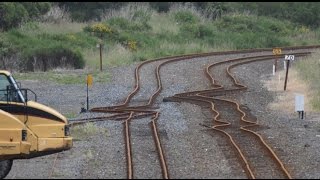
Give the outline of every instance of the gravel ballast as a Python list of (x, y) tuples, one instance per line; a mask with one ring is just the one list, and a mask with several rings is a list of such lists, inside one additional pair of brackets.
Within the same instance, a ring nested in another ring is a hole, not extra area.
[[(180, 179), (185, 178), (228, 178), (237, 179), (248, 178), (235, 158), (229, 160), (226, 148), (221, 141), (224, 136), (210, 132), (204, 127), (200, 125), (211, 121), (212, 117), (208, 110), (197, 105), (184, 102), (162, 102), (163, 98), (179, 93), (196, 90), (209, 89), (209, 81), (204, 75), (204, 68), (210, 63), (247, 56), (271, 54), (271, 52), (251, 53), (237, 55), (221, 55), (176, 62), (163, 66), (160, 71), (163, 88), (154, 105), (161, 114), (157, 121), (161, 140), (168, 166), (170, 178)], [(262, 82), (271, 78), (273, 60), (242, 65), (232, 69), (237, 79), (248, 86), (248, 91), (239, 93), (238, 102), (248, 107), (253, 115), (257, 117), (258, 123), (263, 127), (259, 132), (271, 146), (287, 167), (293, 178), (320, 178), (319, 165), (320, 154), (318, 153), (320, 144), (320, 121), (319, 114), (309, 114), (305, 120), (301, 120), (291, 114), (286, 114), (280, 110), (276, 111), (268, 108), (268, 104), (274, 101), (276, 94), (267, 90)], [(74, 140), (74, 146), (71, 150), (51, 155), (25, 160), (15, 160), (11, 171), (6, 178), (10, 179), (17, 178), (87, 178), (91, 179), (100, 178), (127, 178), (124, 138), (122, 121), (106, 121), (95, 123), (95, 127), (100, 130), (94, 134)], [(150, 125), (151, 118), (143, 118), (131, 121), (131, 128), (134, 170), (134, 178), (162, 178), (159, 161), (152, 137)], [(37, 93), (39, 102), (54, 108), (63, 114), (77, 113), (79, 117), (93, 116), (89, 113), (78, 114), (81, 108), (81, 102), (86, 102), (86, 85), (58, 85), (53, 83), (32, 81), (21, 81), (23, 87), (29, 88)], [(134, 89), (134, 70), (137, 64), (129, 65), (131, 66), (108, 69), (112, 75), (112, 82), (101, 84), (96, 82), (90, 90), (90, 108), (95, 107), (116, 105), (123, 102), (128, 94)], [(155, 89), (155, 80), (154, 71), (157, 64), (152, 63), (141, 69), (141, 90), (133, 100), (133, 105), (142, 104), (141, 100), (145, 100), (144, 95), (150, 96)], [(55, 162), (54, 170), (51, 168)], [(147, 82), (149, 78), (152, 82)]]

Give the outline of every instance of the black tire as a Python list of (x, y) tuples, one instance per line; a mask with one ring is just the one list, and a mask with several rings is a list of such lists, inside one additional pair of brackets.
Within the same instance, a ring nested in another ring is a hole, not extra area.
[(13, 162), (13, 160), (1, 160), (0, 163), (0, 179), (2, 179), (6, 177), (9, 173), (11, 169)]

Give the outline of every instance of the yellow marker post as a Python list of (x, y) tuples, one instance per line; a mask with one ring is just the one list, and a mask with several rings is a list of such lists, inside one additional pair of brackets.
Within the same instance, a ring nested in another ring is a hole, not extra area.
[(87, 85), (91, 87), (92, 87), (93, 82), (93, 78), (91, 74), (88, 74), (87, 77)]
[(91, 74), (88, 74), (87, 77), (87, 112), (89, 109), (89, 98), (88, 89), (89, 85), (91, 88), (93, 83), (93, 78)]

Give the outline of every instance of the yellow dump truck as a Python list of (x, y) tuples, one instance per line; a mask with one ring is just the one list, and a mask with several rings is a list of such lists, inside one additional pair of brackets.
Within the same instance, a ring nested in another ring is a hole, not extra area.
[[(70, 149), (73, 144), (72, 138), (69, 133), (69, 127), (68, 120), (61, 114), (55, 110), (42, 104), (36, 102), (37, 98), (36, 94), (30, 89), (22, 89), (19, 84), (18, 85), (9, 71), (0, 71), (0, 178), (4, 178), (10, 172), (14, 159), (27, 159), (51, 154)], [(33, 100), (28, 100), (29, 98)]]

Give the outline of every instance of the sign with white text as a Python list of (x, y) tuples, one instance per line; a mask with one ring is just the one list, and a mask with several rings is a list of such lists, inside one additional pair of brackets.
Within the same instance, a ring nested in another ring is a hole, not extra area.
[(289, 60), (293, 61), (295, 57), (293, 56), (295, 55), (285, 55), (285, 60)]

